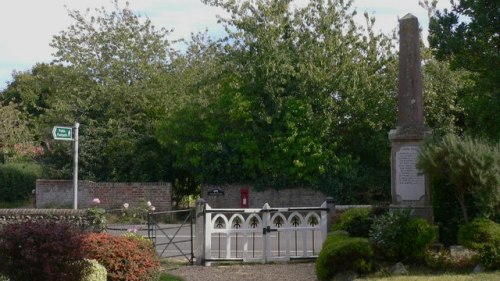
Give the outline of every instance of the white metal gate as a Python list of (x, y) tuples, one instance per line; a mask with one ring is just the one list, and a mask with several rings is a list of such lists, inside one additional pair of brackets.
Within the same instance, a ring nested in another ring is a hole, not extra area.
[(266, 203), (261, 209), (212, 209), (208, 204), (205, 206), (204, 257), (205, 262), (236, 260), (259, 262), (286, 261), (293, 259), (316, 258), (327, 235), (327, 207), (326, 202), (318, 207), (306, 207), (272, 208)]

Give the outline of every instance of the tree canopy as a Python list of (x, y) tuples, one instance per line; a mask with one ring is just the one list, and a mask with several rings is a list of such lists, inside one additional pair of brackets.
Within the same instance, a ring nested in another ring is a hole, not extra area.
[(494, 140), (500, 140), (500, 74), (498, 70), (500, 66), (500, 2), (493, 0), (461, 0), (453, 2), (451, 10), (437, 11), (431, 18), (429, 25), (429, 43), (437, 59), (449, 62), (451, 69), (462, 69), (470, 72), (470, 78), (474, 83), (462, 91), (460, 95), (460, 104), (464, 107), (466, 114), (463, 118), (464, 126), (469, 134), (487, 137)]
[[(14, 74), (14, 81), (0, 94), (0, 115), (10, 117), (1, 120), (0, 126), (11, 126), (8, 120), (19, 119), (9, 135), (26, 130), (25, 141), (43, 145), (45, 153), (34, 158), (45, 164), (45, 177), (68, 178), (71, 172), (71, 143), (51, 141), (50, 131), (54, 125), (80, 123), (80, 177), (90, 180), (109, 181), (168, 181), (174, 183), (174, 194), (178, 198), (193, 193), (199, 183), (251, 183), (262, 188), (308, 186), (320, 189), (346, 203), (388, 200), (390, 196), (390, 172), (388, 131), (396, 125), (397, 57), (394, 38), (373, 31), (374, 19), (365, 14), (366, 24), (356, 23), (352, 1), (311, 0), (305, 7), (293, 8), (289, 0), (269, 1), (265, 0), (231, 1), (205, 0), (206, 4), (224, 8), (230, 17), (219, 19), (228, 32), (224, 38), (214, 39), (204, 33), (193, 34), (182, 50), (169, 40), (170, 30), (155, 28), (150, 20), (141, 18), (115, 0), (114, 10), (68, 11), (74, 23), (54, 37), (51, 45), (56, 50), (52, 64), (37, 64), (29, 71)], [(436, 60), (426, 48), (424, 52), (424, 90), (426, 121), (439, 134), (467, 131), (462, 120), (470, 120), (460, 92), (475, 83), (465, 70), (455, 71), (448, 68), (453, 62)], [(0, 139), (4, 147), (22, 141), (3, 134)]]

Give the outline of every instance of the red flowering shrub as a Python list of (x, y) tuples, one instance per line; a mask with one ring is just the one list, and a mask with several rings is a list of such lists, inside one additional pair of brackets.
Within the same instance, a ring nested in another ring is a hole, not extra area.
[(0, 275), (4, 275), (12, 281), (22, 280), (45, 281), (49, 281), (80, 280), (84, 268), (86, 264), (78, 261), (83, 260), (83, 254), (81, 250), (81, 245), (80, 234), (74, 230), (72, 224), (40, 221), (25, 222), (7, 225), (0, 229)]
[(116, 236), (106, 233), (89, 233), (83, 239), (83, 249), (86, 257), (90, 259), (95, 259), (107, 269), (108, 275), (108, 280), (115, 281), (135, 281), (156, 280), (159, 270), (159, 262), (157, 258), (156, 253), (149, 241), (143, 241), (131, 236)]

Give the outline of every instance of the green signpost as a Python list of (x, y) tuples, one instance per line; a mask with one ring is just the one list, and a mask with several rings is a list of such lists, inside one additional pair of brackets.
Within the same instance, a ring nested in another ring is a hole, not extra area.
[(72, 141), (73, 139), (73, 129), (72, 127), (56, 126), (54, 127), (53, 128), (52, 133), (55, 140), (67, 140)]
[(77, 121), (73, 127), (65, 126), (54, 126), (52, 131), (53, 139), (58, 140), (74, 141), (74, 153), (73, 151), (74, 159), (74, 170), (73, 174), (74, 188), (73, 208), (76, 209), (78, 208), (78, 136), (79, 124)]

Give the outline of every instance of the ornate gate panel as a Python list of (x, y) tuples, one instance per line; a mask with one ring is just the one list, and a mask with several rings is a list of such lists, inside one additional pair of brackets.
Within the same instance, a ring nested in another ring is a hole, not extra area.
[(327, 209), (326, 202), (319, 207), (272, 208), (266, 203), (262, 209), (213, 209), (207, 204), (205, 208), (204, 257), (205, 262), (236, 260), (255, 262), (287, 261), (296, 258), (316, 258), (327, 235)]

